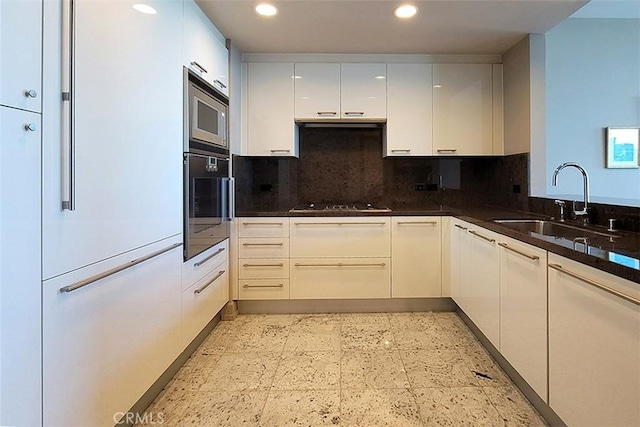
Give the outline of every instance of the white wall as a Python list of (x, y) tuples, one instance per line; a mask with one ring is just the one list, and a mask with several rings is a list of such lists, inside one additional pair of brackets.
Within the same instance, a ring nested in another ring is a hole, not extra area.
[[(550, 175), (557, 165), (571, 160), (583, 165), (590, 175), (592, 200), (607, 203), (640, 206), (640, 169), (605, 169), (605, 143), (604, 128), (611, 126), (640, 126), (640, 19), (574, 19), (565, 21), (546, 34), (546, 147), (546, 196), (582, 199), (582, 176), (575, 170), (566, 170), (561, 173), (558, 187), (552, 187)], [(530, 174), (538, 179), (541, 171), (532, 170)]]

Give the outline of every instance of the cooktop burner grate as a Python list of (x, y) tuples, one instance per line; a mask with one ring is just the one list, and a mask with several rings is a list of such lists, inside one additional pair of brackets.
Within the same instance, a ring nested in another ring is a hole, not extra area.
[(327, 204), (325, 203), (321, 204), (311, 203), (309, 204), (298, 205), (291, 209), (290, 212), (314, 212), (323, 211), (330, 212), (335, 211), (358, 212), (391, 212), (391, 209), (383, 205), (367, 203), (360, 204), (358, 203), (343, 203), (337, 204), (331, 203)]

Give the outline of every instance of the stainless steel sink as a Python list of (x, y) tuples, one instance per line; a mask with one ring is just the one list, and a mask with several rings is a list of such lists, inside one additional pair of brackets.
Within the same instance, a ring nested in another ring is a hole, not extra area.
[(494, 222), (515, 230), (527, 233), (533, 233), (545, 236), (570, 239), (603, 237), (608, 238), (617, 238), (620, 236), (587, 229), (567, 224), (543, 220), (525, 219), (496, 219)]

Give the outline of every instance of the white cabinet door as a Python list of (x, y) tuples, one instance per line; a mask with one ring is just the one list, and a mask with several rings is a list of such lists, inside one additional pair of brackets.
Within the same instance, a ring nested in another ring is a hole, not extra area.
[(228, 96), (228, 74), (229, 66), (228, 51), (223, 37), (196, 3), (192, 0), (184, 0), (183, 34), (183, 64), (224, 94)]
[(248, 105), (247, 113), (248, 155), (255, 156), (298, 156), (298, 128), (294, 121), (294, 63), (248, 63), (247, 99)]
[(41, 112), (41, 98), (42, 30), (42, 12), (43, 4), (42, 0), (2, 0), (0, 4), (0, 105), (8, 106), (36, 112)]
[(387, 121), (384, 145), (384, 156), (423, 156), (432, 155), (432, 64), (387, 64)]
[(295, 120), (339, 119), (340, 117), (340, 63), (295, 63)]
[[(40, 230), (41, 214), (41, 149), (40, 114), (0, 106), (0, 310), (0, 425), (41, 425), (41, 315), (41, 239)], [(24, 127), (31, 126), (33, 131)]]
[(180, 246), (142, 263), (70, 292), (62, 292), (61, 288), (93, 275), (129, 262), (133, 259), (170, 247), (180, 239), (172, 239), (87, 267), (88, 272), (76, 271), (43, 282), (43, 392), (44, 426), (113, 426), (118, 421), (117, 414), (128, 411), (176, 358), (181, 350), (181, 301), (180, 269), (182, 262), (182, 252)]
[(134, 0), (113, 2), (99, 1), (76, 1), (74, 108), (74, 176), (75, 212), (61, 211), (60, 68), (59, 36), (61, 32), (59, 11), (53, 6), (46, 20), (45, 53), (45, 89), (46, 94), (43, 129), (44, 168), (43, 211), (43, 274), (45, 279), (68, 272), (182, 232), (183, 74), (181, 64), (181, 27), (182, 3), (177, 1), (151, 1), (146, 3), (158, 10), (156, 15), (143, 14), (132, 8)]
[(500, 350), (502, 354), (543, 400), (547, 400), (547, 251), (500, 235), (499, 241), (500, 251)]
[(341, 64), (341, 117), (344, 119), (386, 119), (387, 107), (386, 93), (387, 89), (386, 78), (386, 64)]
[(491, 64), (433, 64), (433, 154), (446, 155), (493, 155), (493, 81)]
[[(639, 426), (640, 420), (640, 306), (594, 286), (600, 284), (639, 300), (640, 290), (637, 284), (550, 253), (548, 259), (549, 269), (549, 404), (568, 426)], [(552, 266), (560, 266), (564, 271), (559, 271)]]
[(468, 266), (468, 231), (469, 224), (456, 218), (451, 218), (450, 223), (450, 289), (451, 297), (462, 310), (466, 312), (467, 302), (469, 297), (467, 287), (469, 273)]
[(468, 268), (468, 276), (465, 280), (464, 286), (468, 289), (467, 307), (462, 309), (499, 351), (500, 347), (500, 281), (499, 248), (497, 244), (498, 235), (482, 228), (470, 226), (468, 232), (468, 245), (467, 266), (463, 265), (462, 268)]
[(441, 280), (441, 217), (392, 217), (391, 233), (392, 243), (391, 253), (392, 257), (392, 298), (427, 297), (442, 297)]

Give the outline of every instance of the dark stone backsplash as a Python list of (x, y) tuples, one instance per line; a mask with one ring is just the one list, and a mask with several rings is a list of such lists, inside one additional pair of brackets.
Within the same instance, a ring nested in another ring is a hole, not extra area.
[[(529, 154), (521, 154), (499, 157), (382, 157), (382, 128), (300, 128), (300, 158), (248, 157), (233, 156), (233, 165), (236, 182), (236, 211), (286, 211), (298, 203), (320, 203), (367, 202), (385, 204), (393, 209), (414, 208), (430, 205), (440, 205), (452, 207), (495, 206), (553, 216), (557, 214), (557, 208), (551, 199), (529, 197)], [(593, 224), (607, 225), (607, 218), (618, 218), (617, 227), (626, 230), (640, 231), (640, 208), (606, 205), (592, 203), (590, 218)], [(424, 186), (424, 190), (416, 191), (416, 185)]]

